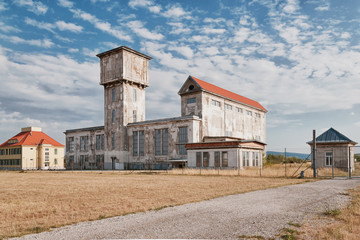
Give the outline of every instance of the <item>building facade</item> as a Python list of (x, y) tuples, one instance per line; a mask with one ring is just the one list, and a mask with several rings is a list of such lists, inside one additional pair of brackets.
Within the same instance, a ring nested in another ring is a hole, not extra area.
[(21, 128), (21, 132), (0, 145), (0, 169), (7, 170), (35, 170), (39, 169), (44, 170), (48, 170), (52, 169), (55, 170), (64, 169), (64, 145), (61, 144), (42, 132), (41, 128), (32, 127)]
[(173, 165), (182, 166), (187, 164), (189, 155), (186, 147), (188, 143), (201, 143), (207, 137), (234, 137), (238, 141), (242, 140), (253, 141), (265, 145), (266, 137), (266, 109), (257, 102), (226, 90), (191, 76), (188, 77), (178, 93), (181, 98), (181, 117), (145, 121), (145, 90), (149, 85), (149, 76), (148, 69), (150, 57), (124, 46), (97, 55), (100, 60), (100, 83), (104, 88), (104, 126), (88, 128), (65, 130), (67, 149), (66, 154), (67, 168), (80, 169), (120, 169), (127, 168), (128, 163), (168, 163)]
[[(316, 168), (338, 168), (347, 172), (351, 166), (351, 171), (355, 170), (354, 159), (354, 147), (357, 143), (351, 140), (333, 128), (330, 128), (325, 132), (320, 135), (316, 138), (316, 153), (315, 158)], [(313, 141), (306, 142), (310, 145), (312, 152), (313, 146)]]

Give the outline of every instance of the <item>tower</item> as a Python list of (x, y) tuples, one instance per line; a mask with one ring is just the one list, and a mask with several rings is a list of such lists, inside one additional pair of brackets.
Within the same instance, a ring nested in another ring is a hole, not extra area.
[(100, 84), (104, 86), (104, 127), (106, 143), (105, 152), (105, 168), (108, 169), (114, 168), (115, 162), (123, 162), (127, 161), (128, 147), (126, 126), (129, 123), (145, 120), (145, 88), (148, 87), (149, 78), (148, 69), (148, 62), (152, 58), (125, 46), (122, 46), (117, 48), (101, 53), (96, 56), (100, 58)]

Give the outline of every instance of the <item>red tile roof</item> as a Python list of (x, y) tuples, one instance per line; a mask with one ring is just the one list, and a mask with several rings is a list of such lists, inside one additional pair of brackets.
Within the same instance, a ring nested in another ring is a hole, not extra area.
[(207, 82), (201, 80), (192, 76), (190, 76), (201, 88), (209, 92), (228, 98), (245, 104), (262, 110), (266, 112), (268, 111), (261, 105), (261, 104), (256, 101), (250, 99), (237, 94), (214, 85)]
[[(40, 144), (50, 144), (54, 146), (64, 147), (65, 146), (61, 144), (55, 140), (50, 137), (46, 134), (42, 132), (36, 131), (30, 131), (26, 132), (21, 132), (0, 145), (0, 147), (9, 146), (21, 146), (25, 145), (30, 146), (36, 146)], [(13, 142), (15, 143), (9, 143), (9, 141)]]

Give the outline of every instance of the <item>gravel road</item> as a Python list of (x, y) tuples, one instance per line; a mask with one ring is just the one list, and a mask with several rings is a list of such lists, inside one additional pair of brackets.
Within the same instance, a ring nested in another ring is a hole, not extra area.
[(239, 239), (239, 236), (262, 236), (266, 238), (275, 238), (280, 230), (288, 226), (288, 222), (300, 223), (309, 218), (328, 209), (333, 209), (345, 206), (349, 200), (349, 196), (345, 194), (347, 190), (360, 185), (360, 179), (345, 180), (341, 179), (335, 179), (288, 186), (223, 197), (197, 203), (186, 204), (181, 206), (165, 208), (161, 210), (134, 214), (89, 222), (85, 222), (59, 228), (49, 232), (28, 235), (18, 239), (117, 239), (128, 238), (187, 239)]

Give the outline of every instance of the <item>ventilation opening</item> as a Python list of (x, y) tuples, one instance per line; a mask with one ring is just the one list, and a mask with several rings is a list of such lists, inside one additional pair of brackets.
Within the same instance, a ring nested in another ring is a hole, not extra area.
[(194, 89), (194, 85), (190, 85), (189, 88), (189, 90), (193, 90)]

